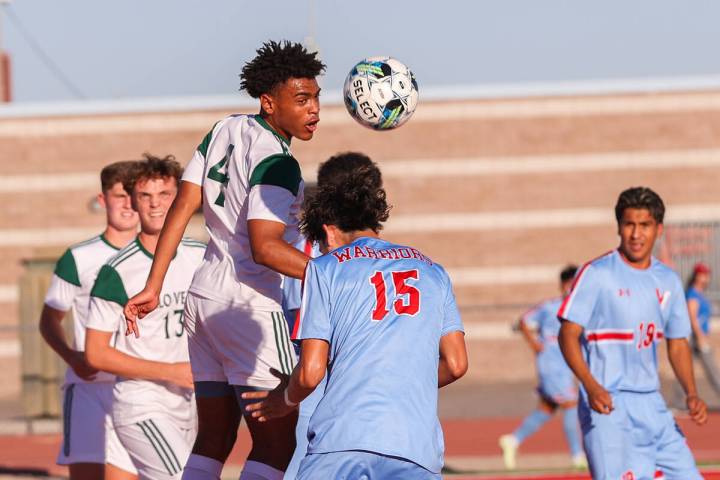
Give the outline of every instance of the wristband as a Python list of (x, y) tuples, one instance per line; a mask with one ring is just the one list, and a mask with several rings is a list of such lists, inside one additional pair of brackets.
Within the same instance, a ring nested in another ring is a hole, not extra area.
[(287, 387), (284, 391), (284, 403), (289, 407), (296, 407), (298, 404), (289, 400), (288, 391)]

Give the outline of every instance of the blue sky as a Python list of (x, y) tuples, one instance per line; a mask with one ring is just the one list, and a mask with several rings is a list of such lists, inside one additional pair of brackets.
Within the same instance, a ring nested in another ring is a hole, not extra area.
[(288, 39), (302, 42), (312, 31), (328, 70), (322, 82), (327, 90), (339, 89), (349, 68), (364, 56), (391, 55), (411, 66), (421, 86), (429, 86), (540, 82), (720, 74), (720, 23), (720, 2), (713, 0), (672, 1), (668, 0), (520, 0), (421, 2), (408, 0), (349, 2), (334, 0), (257, 1), (233, 0), (129, 0), (108, 2), (92, 0), (13, 0), (2, 18), (2, 45), (12, 53), (14, 93), (16, 102), (67, 100), (77, 98), (47, 67), (22, 36), (13, 15), (85, 98), (98, 99), (200, 95), (230, 95), (237, 91), (239, 70), (265, 39)]

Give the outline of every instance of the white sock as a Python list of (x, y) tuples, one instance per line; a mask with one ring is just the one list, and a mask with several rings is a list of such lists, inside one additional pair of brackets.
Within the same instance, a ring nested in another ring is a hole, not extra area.
[(283, 472), (268, 465), (254, 461), (246, 461), (240, 476), (240, 480), (283, 480), (284, 472)]
[(220, 480), (220, 475), (224, 465), (219, 461), (205, 456), (194, 454), (190, 455), (183, 471), (182, 480)]

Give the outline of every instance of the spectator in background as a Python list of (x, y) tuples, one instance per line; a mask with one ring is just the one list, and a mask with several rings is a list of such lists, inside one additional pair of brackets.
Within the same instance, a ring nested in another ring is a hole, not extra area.
[(696, 263), (687, 284), (686, 297), (692, 332), (692, 341), (694, 355), (700, 360), (708, 380), (716, 393), (720, 395), (720, 372), (714, 358), (714, 353), (710, 345), (708, 337), (710, 328), (710, 322), (712, 311), (712, 307), (710, 302), (704, 294), (711, 280), (711, 269), (703, 263)]

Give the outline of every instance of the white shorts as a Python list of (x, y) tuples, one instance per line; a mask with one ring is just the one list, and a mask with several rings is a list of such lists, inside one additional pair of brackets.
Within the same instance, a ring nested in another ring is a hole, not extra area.
[(58, 465), (67, 465), (79, 463), (97, 463), (102, 464), (109, 463), (130, 473), (138, 474), (127, 452), (120, 442), (113, 427), (111, 415), (113, 396), (113, 383), (107, 381), (101, 383), (85, 383), (69, 384), (64, 386), (63, 423), (63, 440), (57, 460)]
[(188, 337), (189, 353), (193, 377), (196, 382), (208, 381), (226, 382), (232, 385), (266, 388), (274, 388), (280, 381), (269, 372), (272, 367), (283, 373), (290, 374), (296, 362), (295, 353), (290, 341), (288, 326), (281, 311), (273, 312), (252, 310), (230, 306), (192, 294), (188, 293), (185, 307), (184, 320)]
[(159, 480), (181, 479), (183, 469), (191, 452), (197, 432), (195, 428), (190, 429), (181, 427), (171, 419), (159, 417), (154, 419), (149, 419), (128, 425), (116, 426), (116, 431), (121, 442), (128, 452), (137, 471), (139, 479)]

